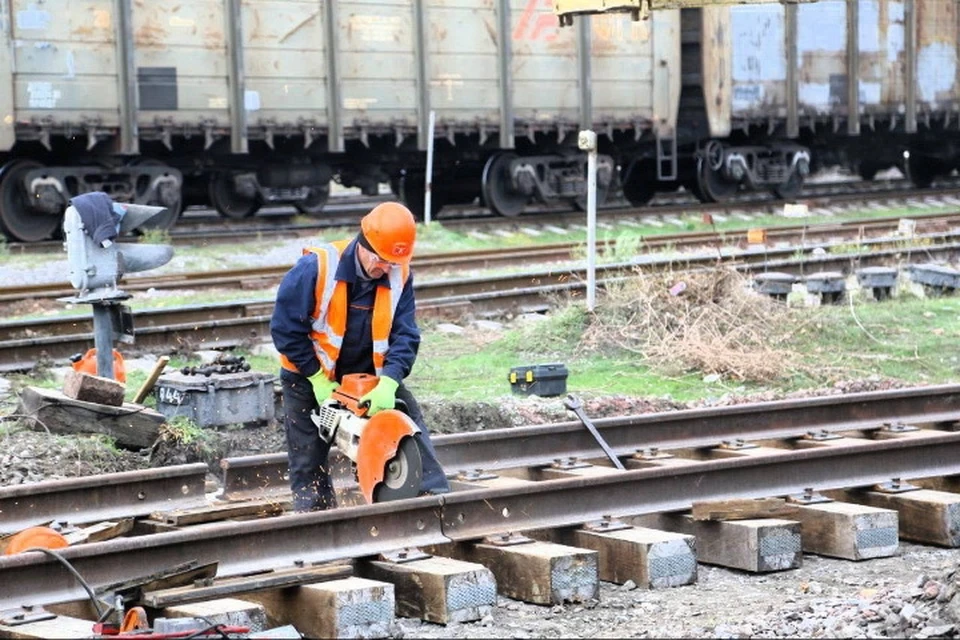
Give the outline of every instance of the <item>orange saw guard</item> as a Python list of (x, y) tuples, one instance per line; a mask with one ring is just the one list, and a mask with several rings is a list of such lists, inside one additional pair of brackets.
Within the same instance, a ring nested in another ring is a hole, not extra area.
[(369, 505), (374, 503), (374, 490), (384, 479), (386, 464), (396, 456), (403, 438), (412, 436), (419, 432), (419, 428), (406, 414), (397, 410), (384, 410), (370, 418), (364, 428), (358, 447), (356, 464), (358, 481), (362, 492)]
[(5, 555), (13, 555), (32, 548), (57, 549), (66, 548), (69, 544), (65, 537), (51, 528), (43, 526), (38, 526), (25, 529), (10, 537), (6, 544)]

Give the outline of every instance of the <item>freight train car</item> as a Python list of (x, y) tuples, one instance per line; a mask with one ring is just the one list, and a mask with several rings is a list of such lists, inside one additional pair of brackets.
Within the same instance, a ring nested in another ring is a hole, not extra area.
[(905, 160), (913, 178), (921, 184), (956, 166), (958, 14), (953, 0), (821, 0), (817, 3), (662, 10), (637, 23), (624, 14), (591, 17), (561, 28), (549, 0), (196, 0), (180, 4), (153, 0), (0, 0), (0, 227), (13, 240), (34, 241), (56, 234), (67, 198), (90, 189), (106, 190), (119, 200), (166, 205), (169, 213), (156, 224), (171, 227), (184, 204), (210, 202), (224, 217), (250, 217), (265, 203), (288, 203), (309, 214), (322, 211), (331, 179), (373, 193), (385, 181), (416, 211), (422, 211), (430, 112), (436, 112), (432, 206), (481, 200), (500, 215), (517, 216), (528, 202), (565, 200), (582, 207), (585, 197), (584, 156), (576, 147), (576, 130), (589, 126), (600, 134), (600, 196), (619, 186), (633, 203), (647, 202), (657, 191), (685, 186), (704, 200), (721, 200), (744, 188), (765, 189), (790, 197), (817, 162), (854, 162), (864, 174)]
[[(722, 200), (739, 188), (781, 180), (782, 162), (772, 169), (765, 160), (773, 147), (787, 150), (789, 166), (812, 162), (815, 167), (831, 164), (849, 165), (869, 180), (882, 168), (900, 166), (918, 186), (928, 186), (936, 177), (956, 169), (960, 160), (960, 82), (957, 65), (960, 42), (960, 13), (954, 0), (821, 0), (815, 4), (714, 7), (682, 11), (684, 84), (678, 126), (681, 143), (698, 158), (695, 186), (704, 200)], [(792, 179), (777, 187), (777, 192), (789, 197), (800, 185)]]
[(287, 202), (308, 213), (322, 208), (331, 178), (373, 194), (386, 181), (417, 211), (422, 208), (429, 112), (436, 111), (436, 166), (432, 199), (435, 207), (482, 197), (489, 207), (503, 215), (518, 215), (529, 199), (584, 201), (584, 156), (576, 150), (576, 131), (586, 125), (606, 133), (599, 180), (604, 192), (615, 180), (615, 149), (654, 142), (660, 132), (672, 130), (679, 93), (679, 14), (670, 11), (641, 24), (619, 19), (561, 32), (548, 0), (194, 0), (175, 4), (158, 0), (2, 0), (0, 14), (0, 224), (9, 238), (32, 242), (55, 234), (68, 197), (92, 189), (106, 190), (117, 199), (168, 206), (168, 214), (157, 225), (171, 227), (184, 203), (209, 201), (226, 217), (252, 216), (263, 203)]

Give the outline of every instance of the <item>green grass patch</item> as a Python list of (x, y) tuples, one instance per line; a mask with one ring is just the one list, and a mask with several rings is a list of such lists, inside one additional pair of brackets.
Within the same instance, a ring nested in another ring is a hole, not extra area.
[(804, 364), (820, 373), (796, 375), (786, 386), (797, 387), (829, 383), (844, 378), (876, 376), (916, 383), (945, 383), (957, 380), (960, 375), (960, 355), (955, 346), (960, 336), (960, 298), (953, 297), (917, 299), (907, 295), (881, 303), (866, 302), (818, 308), (815, 322), (795, 332), (792, 348), (804, 355)]
[[(771, 391), (787, 392), (807, 388), (831, 386), (836, 382), (867, 378), (896, 380), (911, 384), (948, 383), (960, 379), (960, 354), (954, 346), (960, 337), (960, 297), (920, 299), (907, 295), (880, 303), (856, 297), (854, 304), (805, 308), (792, 313), (793, 325), (780, 328), (788, 338), (779, 346), (796, 356), (797, 366), (773, 380), (743, 380), (679, 366), (655, 366), (636, 353), (608, 345), (600, 350), (584, 350), (580, 337), (592, 320), (581, 304), (568, 305), (539, 320), (508, 323), (502, 331), (465, 330), (462, 334), (425, 330), (419, 359), (407, 382), (426, 397), (489, 402), (510, 392), (508, 375), (512, 367), (560, 362), (569, 369), (568, 392), (589, 395), (614, 394), (665, 397), (683, 401), (735, 393)], [(601, 300), (597, 314), (604, 313)]]

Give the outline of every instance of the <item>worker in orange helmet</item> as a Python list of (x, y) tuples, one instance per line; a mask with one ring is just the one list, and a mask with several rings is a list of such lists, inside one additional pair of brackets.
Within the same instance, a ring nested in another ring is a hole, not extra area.
[(395, 407), (398, 398), (405, 403), (409, 417), (422, 429), (416, 437), (422, 458), (423, 473), (421, 493), (448, 493), (449, 485), (437, 458), (416, 399), (402, 382), (414, 365), (420, 342), (420, 332), (415, 320), (416, 304), (410, 263), (417, 233), (414, 217), (406, 207), (394, 201), (377, 205), (362, 220), (357, 237), (307, 249), (279, 285), (270, 331), (281, 360), (281, 381), (290, 476), (295, 512), (313, 511), (336, 507), (336, 500), (328, 470), (329, 444), (322, 440), (309, 415), (335, 391), (344, 374), (365, 373), (379, 376), (379, 384), (359, 401), (369, 401), (368, 416)]

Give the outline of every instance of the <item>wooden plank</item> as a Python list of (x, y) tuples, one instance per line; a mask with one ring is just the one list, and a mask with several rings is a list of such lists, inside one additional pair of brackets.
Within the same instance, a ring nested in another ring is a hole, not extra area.
[(954, 548), (960, 547), (960, 528), (954, 524), (960, 521), (960, 495), (947, 492), (923, 489), (901, 493), (886, 493), (877, 491), (849, 490), (825, 491), (824, 495), (836, 500), (898, 511), (899, 517), (899, 533), (902, 538), (922, 543)]
[(771, 497), (770, 498), (742, 499), (735, 499), (711, 501), (698, 501), (692, 503), (692, 519), (699, 521), (710, 520), (714, 521), (725, 520), (738, 520), (762, 518), (779, 518), (793, 516), (799, 511), (797, 505), (787, 503), (785, 499)]
[(124, 400), (125, 388), (123, 384), (113, 379), (93, 375), (70, 369), (65, 376), (63, 386), (63, 395), (75, 400), (117, 407), (122, 406)]
[(149, 519), (139, 519), (134, 522), (132, 534), (136, 536), (170, 532), (178, 530), (175, 526)]
[(759, 573), (786, 570), (799, 567), (802, 562), (801, 530), (799, 522), (780, 519), (763, 519), (732, 521), (695, 521), (690, 514), (655, 514), (628, 519), (633, 524), (693, 535), (696, 539), (697, 558), (699, 562)]
[(120, 407), (114, 407), (75, 400), (67, 397), (59, 390), (28, 387), (21, 391), (17, 413), (27, 417), (23, 421), (32, 428), (60, 434), (83, 434), (98, 433), (111, 437), (122, 447), (140, 449), (151, 447), (158, 437), (159, 426), (167, 420), (162, 414), (140, 405), (125, 403)]
[(98, 523), (63, 535), (70, 545), (82, 544), (86, 543), (104, 541), (125, 535), (133, 530), (134, 519), (130, 518), (115, 522), (110, 521)]
[(493, 478), (489, 478), (474, 480), (450, 480), (451, 491), (455, 491), (483, 488), (509, 488), (532, 483), (532, 480), (525, 479), (508, 476), (501, 476), (499, 475)]
[(899, 549), (898, 514), (893, 510), (840, 502), (826, 502), (799, 506), (795, 519), (801, 523), (803, 552), (857, 561), (895, 555)]
[(0, 624), (0, 637), (7, 639), (45, 639), (54, 638), (67, 640), (85, 638), (90, 638), (93, 634), (93, 621), (65, 616), (57, 616), (52, 619), (28, 623), (20, 625), (8, 625)]
[(696, 540), (695, 536), (640, 527), (633, 527), (606, 532), (578, 529), (573, 531), (573, 542), (576, 546), (597, 551), (599, 555), (599, 576), (601, 580), (621, 584), (630, 580), (642, 588), (664, 588), (692, 584), (697, 580)]
[(565, 602), (579, 602), (598, 598), (599, 592), (598, 556), (596, 551), (541, 541), (530, 541), (525, 543), (502, 546), (484, 543), (457, 543), (424, 548), (428, 553), (482, 564), (492, 571), (501, 594), (519, 600), (536, 604), (561, 604)]
[(595, 465), (591, 465), (569, 469), (551, 467), (545, 467), (539, 471), (543, 480), (566, 478), (579, 477), (583, 478), (600, 477), (622, 473), (620, 470), (610, 467)]
[(207, 580), (206, 584), (202, 582), (171, 588), (151, 590), (143, 590), (139, 600), (144, 605), (156, 608), (160, 608), (203, 601), (233, 595), (258, 591), (296, 586), (346, 578), (353, 574), (353, 567), (349, 564), (335, 564), (326, 566), (280, 570), (253, 575)]
[(286, 589), (279, 589), (242, 595), (241, 599), (262, 604), (266, 610), (268, 618), (282, 625), (292, 625), (306, 638), (385, 638), (390, 636), (390, 628), (394, 619), (395, 603), (394, 588), (393, 584), (357, 577)]
[(924, 489), (954, 493), (960, 493), (960, 476), (946, 476), (926, 478), (912, 479), (908, 481), (911, 484)]
[(169, 511), (151, 513), (152, 520), (175, 526), (185, 526), (236, 518), (250, 517), (259, 518), (279, 515), (292, 507), (292, 499), (283, 500), (261, 500), (239, 503), (225, 503), (189, 509), (180, 509)]
[(170, 360), (169, 356), (164, 355), (159, 357), (144, 383), (140, 387), (132, 400), (133, 403), (142, 403), (145, 398), (155, 385), (163, 370)]
[(407, 562), (398, 562), (383, 560), (373, 560), (361, 563), (357, 568), (358, 573), (364, 577), (391, 583), (395, 585), (397, 616), (416, 618), (439, 624), (459, 623), (479, 620), (491, 612), (496, 605), (497, 595), (497, 582), (492, 572), (481, 564), (448, 558), (432, 556)]
[(203, 565), (199, 565), (196, 561), (190, 561), (182, 564), (142, 576), (130, 578), (119, 582), (106, 585), (100, 588), (100, 593), (111, 593), (128, 592), (136, 594), (187, 585), (202, 579), (212, 579), (216, 574), (218, 566), (216, 562)]
[(162, 617), (173, 618), (202, 618), (206, 626), (210, 624), (218, 624), (248, 627), (252, 633), (264, 631), (268, 628), (268, 623), (265, 608), (258, 603), (232, 598), (219, 598), (213, 600), (165, 607), (162, 612)]

